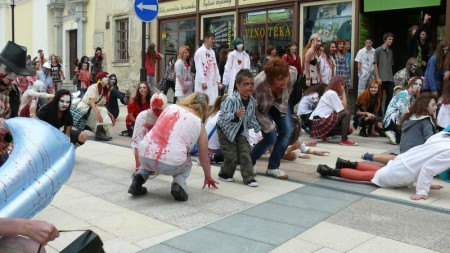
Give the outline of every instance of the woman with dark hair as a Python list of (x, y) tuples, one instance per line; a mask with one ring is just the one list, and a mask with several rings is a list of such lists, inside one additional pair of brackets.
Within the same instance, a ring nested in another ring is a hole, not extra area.
[(326, 91), (321, 98), (317, 106), (311, 114), (309, 119), (312, 120), (311, 127), (311, 132), (310, 134), (312, 138), (316, 138), (320, 137), (323, 141), (328, 141), (327, 136), (334, 134), (339, 134), (342, 136), (339, 145), (354, 146), (358, 145), (357, 143), (349, 140), (347, 135), (355, 130), (353, 128), (350, 124), (351, 115), (347, 108), (347, 99), (345, 89), (345, 77), (336, 76), (331, 78), (330, 82)]
[(161, 61), (163, 58), (162, 54), (159, 53), (155, 51), (156, 46), (154, 43), (150, 43), (147, 49), (145, 56), (145, 65), (147, 73), (147, 81), (151, 89), (152, 93), (155, 93), (159, 91), (156, 87), (156, 81), (155, 77), (156, 71), (156, 61)]
[(295, 67), (297, 70), (299, 75), (303, 74), (303, 70), (301, 66), (302, 66), (301, 59), (297, 51), (298, 46), (296, 42), (293, 41), (288, 44), (288, 52), (282, 56), (282, 60), (286, 61), (290, 64), (288, 65)]
[(450, 69), (445, 69), (444, 64), (445, 59), (449, 49), (449, 44), (446, 40), (442, 40), (437, 47), (434, 53), (431, 57), (428, 62), (427, 68), (425, 72), (424, 78), (425, 80), (425, 84), (422, 91), (429, 91), (436, 95), (443, 91), (442, 82), (442, 78), (447, 70), (447, 73)]
[(381, 88), (381, 84), (374, 80), (367, 87), (358, 97), (356, 103), (356, 107), (354, 121), (355, 121), (354, 126), (360, 126), (361, 128), (359, 135), (363, 137), (375, 136), (379, 136), (376, 130), (377, 128), (377, 124), (382, 120), (377, 116), (380, 110), (381, 104), (381, 94), (382, 90)]
[(110, 86), (109, 99), (106, 103), (106, 107), (109, 112), (113, 115), (116, 120), (119, 114), (119, 106), (117, 100), (119, 99), (122, 104), (127, 105), (127, 99), (125, 94), (119, 90), (117, 78), (115, 74), (111, 74), (110, 76), (109, 74), (109, 84)]
[(346, 81), (345, 85), (345, 89), (348, 90), (350, 87), (350, 71), (349, 64), (347, 61), (347, 51), (345, 47), (344, 46), (344, 41), (338, 38), (335, 42), (337, 48), (337, 52), (334, 56), (334, 60), (336, 65), (336, 76), (340, 76), (344, 77)]
[(423, 82), (423, 77), (414, 77), (409, 80), (408, 85), (406, 90), (402, 90), (393, 97), (388, 106), (383, 120), (383, 124), (386, 136), (389, 140), (391, 144), (396, 145), (400, 142), (401, 132), (399, 125), (401, 118), (409, 109), (411, 105), (415, 99), (415, 95), (419, 93)]
[(320, 63), (320, 71), (321, 81), (322, 83), (327, 85), (332, 77), (336, 75), (336, 65), (334, 59), (334, 55), (336, 51), (336, 46), (334, 42), (326, 42), (324, 45), (323, 54), (322, 52)]
[(134, 97), (131, 97), (127, 107), (128, 111), (128, 114), (126, 118), (126, 126), (128, 131), (128, 135), (130, 138), (133, 134), (135, 121), (139, 113), (150, 108), (150, 100), (151, 96), (150, 89), (147, 83), (140, 83), (137, 89)]
[(266, 63), (271, 60), (276, 58), (277, 56), (277, 48), (272, 45), (268, 45), (266, 51), (266, 56), (262, 62), (260, 67), (260, 71), (262, 71)]
[(92, 78), (95, 82), (96, 81), (95, 78), (97, 74), (103, 72), (104, 62), (104, 56), (102, 50), (102, 48), (98, 47), (97, 47), (95, 51), (95, 55), (93, 56), (91, 60), (92, 64), (92, 70), (91, 68)]
[(73, 123), (73, 119), (70, 110), (72, 99), (71, 93), (68, 90), (62, 89), (57, 91), (53, 100), (44, 106), (38, 111), (37, 116), (39, 119), (45, 121), (51, 125), (58, 129), (64, 126), (63, 132), (69, 137), (71, 142), (77, 147), (84, 144), (88, 137), (86, 132), (72, 129)]
[(308, 133), (310, 133), (310, 122), (309, 118), (314, 109), (315, 109), (320, 98), (324, 93), (326, 88), (326, 84), (318, 84), (320, 85), (315, 85), (310, 87), (305, 90), (299, 104), (298, 103), (297, 115), (300, 116), (302, 124), (302, 128)]
[(423, 22), (420, 26), (415, 25), (409, 28), (410, 37), (407, 40), (406, 46), (407, 48), (407, 58), (412, 57), (417, 58), (418, 62), (418, 67), (424, 70), (427, 65), (427, 63), (432, 54), (432, 47), (431, 42), (428, 41), (428, 34), (427, 29), (429, 25), (429, 20), (431, 19), (431, 15), (425, 14)]

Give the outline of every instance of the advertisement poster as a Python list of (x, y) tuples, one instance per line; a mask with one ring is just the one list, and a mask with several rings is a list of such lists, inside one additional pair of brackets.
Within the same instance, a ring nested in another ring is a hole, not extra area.
[(215, 41), (216, 43), (213, 48), (215, 49), (227, 45), (230, 49), (232, 48), (231, 43), (235, 37), (234, 31), (235, 23), (235, 18), (234, 14), (229, 15), (210, 17), (203, 18), (203, 28), (204, 26), (203, 34), (208, 31), (209, 31), (215, 34)]
[(304, 43), (305, 45), (312, 34), (319, 34), (324, 42), (335, 40), (337, 38), (347, 40), (351, 40), (352, 14), (352, 2), (343, 2), (339, 3), (335, 3), (323, 5), (311, 6), (304, 7)]

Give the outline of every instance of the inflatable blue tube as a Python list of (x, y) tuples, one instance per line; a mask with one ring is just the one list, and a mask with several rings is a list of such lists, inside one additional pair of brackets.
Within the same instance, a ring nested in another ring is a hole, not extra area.
[(5, 123), (13, 137), (14, 145), (12, 152), (7, 160), (0, 169), (0, 217), (5, 218), (30, 218), (43, 209), (51, 202), (55, 195), (69, 178), (73, 170), (75, 155), (75, 150), (73, 145), (64, 133), (45, 122), (35, 119), (21, 117), (6, 120)]

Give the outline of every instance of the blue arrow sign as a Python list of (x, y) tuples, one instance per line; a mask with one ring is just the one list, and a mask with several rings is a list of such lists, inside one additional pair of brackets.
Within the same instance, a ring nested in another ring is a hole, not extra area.
[(157, 16), (159, 11), (159, 4), (157, 0), (135, 0), (134, 3), (134, 9), (136, 14), (138, 18), (144, 22), (150, 22), (154, 20)]

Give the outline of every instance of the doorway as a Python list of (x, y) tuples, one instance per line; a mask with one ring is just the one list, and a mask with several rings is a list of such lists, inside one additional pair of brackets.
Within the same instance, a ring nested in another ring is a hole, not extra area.
[(73, 77), (75, 73), (75, 61), (77, 58), (77, 30), (70, 30), (69, 33), (69, 58), (70, 74), (70, 78), (74, 78)]

